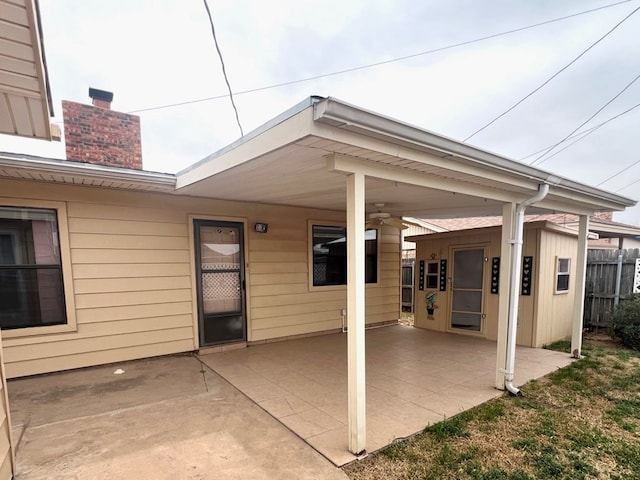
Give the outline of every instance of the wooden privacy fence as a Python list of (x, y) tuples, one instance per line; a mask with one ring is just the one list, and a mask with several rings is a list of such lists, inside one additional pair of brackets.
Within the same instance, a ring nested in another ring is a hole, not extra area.
[(615, 306), (629, 295), (639, 288), (637, 276), (640, 275), (636, 270), (640, 267), (640, 249), (630, 249), (626, 250), (588, 250), (587, 263), (584, 320), (584, 326), (591, 328), (608, 327), (610, 323), (612, 314)]

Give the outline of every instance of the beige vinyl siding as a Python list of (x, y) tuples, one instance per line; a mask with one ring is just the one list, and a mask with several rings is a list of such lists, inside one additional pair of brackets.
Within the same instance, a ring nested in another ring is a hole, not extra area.
[[(571, 334), (574, 295), (575, 275), (576, 269), (577, 237), (550, 231), (541, 231), (541, 241), (539, 269), (539, 287), (540, 295), (537, 300), (537, 315), (539, 320), (535, 330), (534, 346), (539, 347), (557, 340), (568, 338)], [(570, 286), (567, 292), (555, 294), (556, 270), (556, 261), (557, 257), (571, 258), (570, 273)]]
[[(63, 275), (71, 277), (77, 330), (48, 335), (19, 336), (5, 339), (5, 358), (8, 378), (194, 350), (198, 348), (197, 317), (193, 263), (192, 218), (240, 221), (246, 223), (247, 340), (256, 341), (338, 329), (342, 324), (340, 310), (346, 306), (346, 286), (328, 291), (309, 286), (308, 260), (311, 250), (308, 229), (308, 221), (342, 223), (346, 217), (343, 212), (211, 200), (160, 194), (148, 194), (75, 186), (65, 186), (1, 180), (0, 190), (18, 206), (22, 200), (64, 202), (66, 206), (71, 266)], [(396, 229), (386, 228), (379, 234), (379, 272), (377, 285), (367, 285), (367, 323), (398, 320), (400, 308), (400, 236)], [(252, 230), (255, 222), (269, 223), (269, 230), (265, 235)]]
[[(250, 287), (249, 321), (249, 341), (258, 341), (339, 329), (342, 325), (341, 309), (346, 308), (346, 287), (312, 287), (310, 280), (309, 269), (311, 250), (309, 224), (342, 224), (346, 216), (341, 212), (328, 212), (280, 207), (275, 207), (270, 210), (265, 209), (255, 221), (270, 224), (267, 235), (249, 231), (249, 266), (247, 276)], [(378, 280), (376, 284), (366, 286), (366, 324), (395, 320), (399, 319), (400, 299), (399, 273), (400, 269), (400, 235), (397, 229), (383, 227), (378, 232)]]
[(10, 414), (7, 390), (6, 375), (3, 362), (5, 355), (2, 346), (2, 340), (0, 337), (0, 480), (9, 480), (13, 478), (14, 453), (12, 444), (11, 433), (11, 427)]

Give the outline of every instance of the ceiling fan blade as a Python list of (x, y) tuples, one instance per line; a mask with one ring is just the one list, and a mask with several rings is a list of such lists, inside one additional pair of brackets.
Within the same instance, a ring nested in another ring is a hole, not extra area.
[(391, 226), (400, 230), (403, 230), (409, 228), (401, 219), (393, 217), (384, 220), (383, 224)]

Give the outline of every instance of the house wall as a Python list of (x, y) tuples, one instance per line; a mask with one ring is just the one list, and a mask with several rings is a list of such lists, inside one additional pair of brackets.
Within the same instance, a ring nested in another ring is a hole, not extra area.
[[(539, 294), (536, 300), (536, 306), (538, 321), (534, 328), (534, 339), (533, 346), (540, 347), (557, 340), (571, 337), (574, 294), (574, 290), (576, 270), (577, 237), (554, 232), (542, 230), (540, 240), (540, 258), (538, 262), (538, 290)], [(555, 293), (556, 277), (556, 261), (557, 257), (566, 257), (571, 259), (570, 266), (569, 292)]]
[[(63, 272), (66, 281), (72, 277), (66, 288), (74, 303), (75, 328), (52, 334), (38, 334), (38, 328), (30, 329), (27, 337), (17, 330), (3, 332), (7, 377), (15, 377), (158, 355), (190, 351), (198, 348), (197, 318), (191, 222), (194, 217), (245, 222), (248, 342), (340, 329), (342, 325), (341, 309), (346, 307), (346, 287), (313, 288), (309, 285), (310, 223), (344, 223), (345, 212), (339, 212), (182, 197), (168, 194), (151, 194), (20, 181), (0, 180), (0, 196), (4, 205), (33, 206), (46, 200), (65, 204), (66, 223), (59, 220), (60, 229), (68, 227), (70, 266)], [(397, 230), (387, 227), (379, 231), (379, 272), (377, 285), (367, 285), (367, 323), (398, 320), (400, 310), (400, 236)], [(252, 230), (255, 222), (269, 223), (268, 233), (260, 234)]]
[[(575, 258), (577, 246), (577, 240), (575, 236), (525, 225), (522, 256), (533, 256), (534, 261), (533, 274), (533, 286), (531, 295), (527, 296), (520, 295), (519, 302), (517, 340), (518, 345), (539, 347), (547, 343), (570, 336), (573, 301), (573, 292), (554, 294), (556, 256), (564, 256), (572, 258), (571, 272), (575, 272)], [(474, 335), (493, 340), (497, 340), (498, 310), (499, 295), (490, 293), (491, 257), (501, 257), (501, 234), (500, 229), (489, 228), (443, 233), (431, 235), (417, 242), (417, 260), (436, 261), (445, 258), (449, 261), (448, 277), (451, 278), (452, 252), (454, 248), (484, 246), (488, 260), (485, 264), (484, 276), (485, 294), (484, 312), (486, 316), (480, 333), (449, 329), (451, 293), (451, 284), (448, 280), (446, 292), (440, 292), (436, 289), (419, 291), (419, 273), (416, 267), (416, 295), (415, 327), (441, 331), (453, 331), (461, 334)], [(432, 317), (427, 315), (424, 298), (430, 291), (438, 291), (437, 307)], [(501, 262), (510, 260), (502, 257)]]

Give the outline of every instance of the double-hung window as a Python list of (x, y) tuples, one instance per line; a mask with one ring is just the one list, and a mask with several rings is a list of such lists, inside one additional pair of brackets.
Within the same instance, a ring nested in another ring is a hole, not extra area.
[[(312, 225), (313, 286), (346, 285), (347, 281), (346, 227), (320, 225)], [(365, 283), (376, 283), (378, 274), (378, 252), (377, 229), (366, 229), (365, 234)]]
[(4, 330), (55, 325), (62, 325), (67, 323), (63, 282), (57, 215), (56, 209), (10, 207), (0, 207), (0, 327)]
[(561, 293), (569, 291), (570, 269), (570, 258), (566, 258), (558, 257), (556, 264), (556, 284), (555, 293)]

